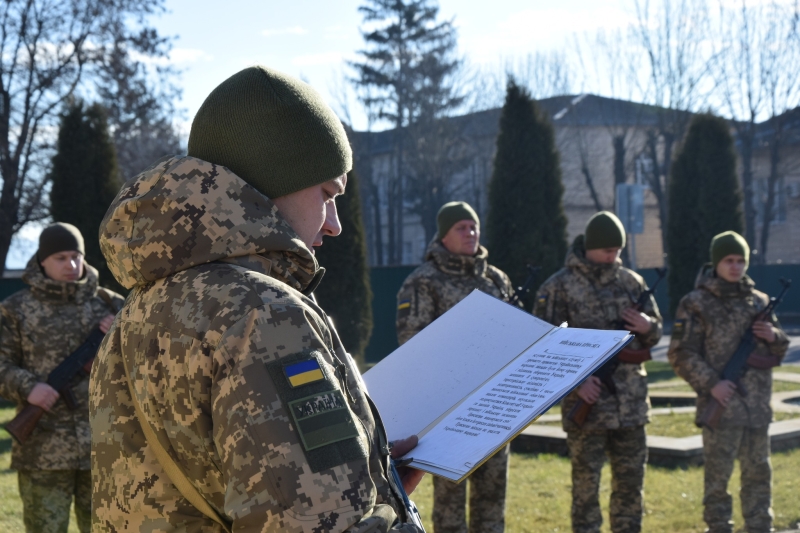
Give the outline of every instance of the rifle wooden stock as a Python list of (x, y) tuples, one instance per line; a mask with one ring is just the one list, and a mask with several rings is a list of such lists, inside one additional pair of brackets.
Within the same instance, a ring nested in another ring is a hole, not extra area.
[(698, 421), (697, 425), (700, 427), (707, 427), (713, 430), (717, 427), (722, 416), (724, 408), (716, 399), (712, 397), (709, 402)]
[(30, 436), (38, 422), (45, 412), (42, 408), (32, 404), (27, 404), (5, 427), (9, 434), (20, 444), (24, 444)]
[(586, 420), (592, 409), (593, 405), (579, 398), (576, 403), (570, 411), (568, 415), (568, 419), (576, 424), (580, 427), (582, 427)]

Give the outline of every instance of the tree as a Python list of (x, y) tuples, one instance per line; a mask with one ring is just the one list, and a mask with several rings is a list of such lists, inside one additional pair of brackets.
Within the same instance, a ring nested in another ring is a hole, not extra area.
[(667, 235), (669, 275), (670, 312), (673, 316), (680, 298), (692, 290), (699, 267), (709, 261), (709, 248), (712, 237), (724, 231), (743, 232), (742, 196), (736, 172), (736, 155), (729, 125), (725, 120), (709, 114), (697, 115), (690, 125), (685, 139), (672, 166), (672, 173), (669, 193), (671, 200)]
[(88, 89), (85, 82), (97, 79), (115, 42), (129, 42), (129, 50), (144, 58), (164, 56), (165, 44), (156, 31), (145, 24), (147, 18), (163, 9), (164, 0), (132, 0), (125, 2), (110, 0), (8, 0), (0, 5), (0, 176), (3, 180), (0, 195), (0, 272), (2, 272), (13, 235), (26, 223), (46, 218), (49, 214), (46, 203), (48, 182), (46, 177), (53, 146), (53, 135), (60, 111), (74, 93)]
[[(742, 1), (737, 8), (721, 8), (717, 60), (714, 64), (715, 79), (725, 111), (733, 117), (737, 136), (737, 146), (741, 160), (744, 196), (745, 236), (754, 252), (753, 261), (765, 262), (776, 192), (781, 175), (785, 172), (780, 161), (786, 113), (800, 105), (800, 86), (794, 74), (800, 66), (800, 36), (798, 32), (799, 6), (776, 2), (766, 3)], [(760, 187), (753, 170), (753, 157), (759, 143), (768, 147), (769, 168), (764, 187)], [(763, 128), (758, 126), (758, 120), (768, 118)], [(761, 226), (760, 240), (756, 232), (759, 222)], [(759, 194), (759, 189), (763, 189), (766, 194)]]
[(75, 225), (84, 236), (87, 262), (99, 271), (101, 285), (118, 288), (102, 254), (97, 236), (105, 213), (116, 195), (121, 184), (114, 145), (109, 134), (105, 109), (97, 103), (87, 107), (80, 101), (70, 104), (62, 117), (57, 142), (57, 151), (52, 160), (52, 168), (49, 177), (52, 183), (50, 198), (50, 212), (54, 221), (65, 222)]
[[(562, 203), (563, 192), (559, 156), (555, 146), (553, 127), (538, 109), (529, 92), (509, 79), (506, 99), (502, 110), (493, 172), (489, 188), (489, 212), (487, 231), (491, 262), (507, 273), (515, 284), (521, 284), (527, 275), (526, 264), (543, 267), (539, 279), (539, 284), (561, 267), (567, 250), (566, 218)], [(526, 309), (532, 308), (532, 296), (525, 299)]]
[(387, 201), (388, 211), (387, 236), (388, 264), (402, 263), (403, 232), (407, 181), (409, 177), (406, 153), (417, 145), (413, 139), (408, 139), (408, 127), (416, 122), (420, 116), (439, 118), (461, 105), (463, 98), (456, 90), (451, 79), (461, 65), (460, 59), (455, 56), (456, 32), (451, 21), (437, 21), (439, 7), (434, 0), (368, 0), (358, 10), (363, 14), (365, 26), (370, 29), (361, 31), (368, 48), (358, 52), (361, 56), (361, 60), (348, 63), (356, 75), (350, 80), (356, 87), (361, 101), (368, 111), (394, 127), (394, 149), (393, 178), (388, 181)]
[(342, 233), (339, 237), (326, 239), (323, 244), (316, 252), (319, 263), (327, 269), (323, 282), (314, 292), (321, 304), (332, 318), (346, 348), (357, 360), (363, 362), (364, 351), (368, 343), (373, 327), (371, 302), (372, 298), (367, 257), (366, 240), (362, 218), (359, 181), (355, 172), (351, 171), (348, 175), (347, 192), (336, 200)]

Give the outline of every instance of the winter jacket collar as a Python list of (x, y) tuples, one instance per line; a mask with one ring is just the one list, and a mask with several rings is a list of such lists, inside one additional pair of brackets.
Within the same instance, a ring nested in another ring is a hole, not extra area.
[(718, 298), (723, 299), (740, 299), (752, 296), (755, 285), (754, 281), (746, 275), (738, 282), (732, 283), (716, 276), (712, 263), (708, 263), (701, 268), (695, 283), (695, 288), (706, 290)]
[(281, 215), (271, 201), (226, 168), (191, 157), (172, 157), (157, 163), (125, 184), (107, 213), (101, 225), (100, 244), (114, 277), (126, 288), (149, 283), (195, 266), (216, 261), (224, 261), (242, 264), (275, 278), (300, 291), (304, 291), (318, 281), (320, 269), (315, 257)]
[(46, 277), (35, 253), (28, 262), (22, 277), (22, 281), (28, 284), (34, 297), (39, 300), (51, 303), (81, 303), (94, 296), (98, 285), (98, 272), (84, 261), (84, 275), (79, 281), (57, 281)]
[(488, 252), (485, 247), (479, 246), (478, 252), (473, 256), (462, 255), (453, 253), (446, 249), (439, 239), (434, 239), (428, 246), (425, 257), (425, 261), (432, 261), (438, 270), (450, 275), (471, 276), (483, 276), (487, 270), (488, 260)]
[(611, 264), (600, 264), (594, 263), (585, 258), (584, 235), (579, 235), (574, 241), (567, 253), (565, 261), (565, 267), (602, 286), (613, 282), (617, 280), (622, 263), (620, 259)]

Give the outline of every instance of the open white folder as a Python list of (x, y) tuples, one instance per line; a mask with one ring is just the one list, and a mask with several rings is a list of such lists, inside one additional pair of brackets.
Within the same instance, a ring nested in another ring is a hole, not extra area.
[(629, 332), (555, 327), (509, 304), (476, 290), (363, 375), (369, 392), (378, 409), (391, 441), (417, 434), (420, 442), (405, 458), (412, 467), (455, 481), (462, 480), (624, 347), (633, 337)]

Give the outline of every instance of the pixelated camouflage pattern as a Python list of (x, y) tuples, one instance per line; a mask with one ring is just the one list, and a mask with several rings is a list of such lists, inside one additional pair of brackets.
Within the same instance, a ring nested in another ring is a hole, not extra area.
[[(137, 399), (147, 420), (169, 454), (208, 503), (238, 532), (292, 532), (387, 531), (400, 511), (387, 479), (388, 451), (383, 430), (371, 412), (358, 369), (341, 344), (325, 314), (305, 292), (314, 287), (321, 273), (314, 256), (280, 215), (272, 202), (225, 168), (190, 157), (163, 160), (125, 184), (109, 210), (101, 227), (101, 247), (118, 282), (134, 289), (104, 343), (92, 374), (90, 401), (92, 427), (93, 531), (169, 531), (216, 532), (222, 529), (187, 502), (170, 481), (145, 440), (131, 400), (121, 357), (127, 359)], [(338, 460), (336, 443), (319, 448), (333, 466), (314, 472), (281, 392), (289, 383), (274, 380), (267, 367), (286, 358), (315, 353), (329, 389), (342, 392), (358, 434), (348, 441), (357, 445), (358, 457)], [(412, 532), (416, 528), (404, 524), (397, 529)]]
[(732, 508), (732, 498), (727, 489), (733, 469), (735, 459), (739, 459), (741, 472), (740, 493), (742, 513), (747, 533), (766, 533), (772, 531), (773, 515), (771, 507), (772, 469), (770, 461), (770, 442), (768, 432), (768, 425), (757, 427), (731, 426), (710, 431), (707, 427), (703, 431), (704, 459), (704, 510), (703, 517), (711, 533), (733, 533)]
[[(404, 282), (397, 296), (398, 308), (396, 327), (399, 344), (403, 344), (441, 315), (450, 309), (476, 289), (506, 301), (514, 291), (507, 275), (500, 270), (488, 264), (488, 251), (482, 245), (474, 257), (451, 253), (442, 245), (440, 240), (434, 239), (428, 246), (424, 263), (412, 272)], [(495, 454), (469, 478), (470, 487), (470, 518), (469, 529), (472, 533), (503, 531), (508, 458), (508, 449)], [(466, 480), (459, 485), (437, 477), (434, 481), (434, 507), (433, 512), (434, 530), (439, 533), (466, 532)]]
[[(668, 357), (677, 374), (688, 382), (698, 394), (697, 407), (698, 418), (702, 415), (709, 401), (711, 389), (719, 382), (721, 373), (738, 346), (742, 336), (750, 326), (754, 318), (768, 303), (768, 295), (754, 289), (755, 283), (747, 275), (739, 283), (730, 283), (713, 275), (713, 267), (709, 264), (702, 269), (698, 277), (695, 290), (682, 298), (677, 308)], [(758, 427), (768, 425), (772, 418), (772, 411), (770, 406), (772, 387), (772, 370), (748, 368), (741, 381), (748, 395), (734, 394), (719, 423), (719, 427), (736, 426)], [(780, 328), (774, 315), (771, 319), (778, 329), (775, 341), (769, 344), (759, 340), (755, 351), (763, 356), (771, 355), (783, 358), (789, 345), (788, 337)]]
[(397, 296), (398, 308), (396, 323), (398, 342), (402, 345), (416, 334), (467, 296), (476, 289), (501, 299), (508, 299), (514, 290), (507, 275), (500, 270), (488, 264), (488, 251), (482, 245), (475, 257), (451, 253), (436, 239), (428, 245), (425, 257), (425, 262), (412, 272), (404, 282)]
[[(0, 303), (0, 396), (16, 403), (19, 411), (24, 407), (26, 399), (36, 383), (45, 382), (50, 372), (83, 343), (102, 318), (115, 311), (98, 294), (97, 271), (86, 263), (84, 277), (77, 282), (57, 281), (46, 278), (34, 254), (27, 264), (22, 280), (30, 286), (10, 296)], [(19, 470), (88, 470), (90, 466), (90, 430), (88, 416), (89, 376), (76, 376), (71, 387), (78, 408), (70, 410), (62, 400), (57, 401), (49, 413), (45, 413), (24, 446), (13, 441), (11, 468)], [(121, 307), (122, 297), (110, 291), (106, 291)]]
[(641, 531), (643, 507), (643, 485), (647, 455), (646, 438), (644, 426), (607, 430), (593, 430), (571, 431), (566, 434), (572, 469), (572, 506), (571, 511), (572, 529), (574, 533), (600, 533), (602, 517), (599, 501), (599, 491), (602, 468), (608, 455), (610, 461), (612, 480), (609, 511), (610, 525), (612, 533), (637, 533)]
[[(482, 465), (464, 482), (458, 484), (439, 477), (434, 477), (434, 495), (433, 516), (434, 532), (442, 533), (503, 533), (505, 525), (505, 507), (509, 451), (507, 445), (503, 450), (499, 451)], [(467, 488), (469, 482), (469, 524), (467, 525), (466, 511)]]
[(23, 504), (23, 521), (27, 533), (67, 533), (70, 519), (70, 509), (74, 499), (78, 530), (82, 533), (89, 533), (91, 526), (91, 474), (89, 470), (19, 470), (18, 475), (19, 494)]
[[(557, 326), (566, 321), (569, 327), (596, 329), (614, 329), (622, 311), (630, 307), (648, 287), (640, 275), (622, 266), (620, 261), (605, 265), (591, 263), (585, 257), (582, 236), (578, 236), (568, 253), (565, 262), (565, 267), (554, 274), (538, 289), (533, 315)], [(639, 426), (648, 422), (649, 402), (647, 394), (647, 374), (642, 364), (624, 364), (620, 364), (612, 376), (617, 389), (617, 395), (611, 395), (604, 385), (600, 397), (594, 405), (582, 429), (612, 429)], [(646, 335), (637, 334), (629, 346), (634, 349), (649, 348), (657, 344), (662, 334), (662, 319), (655, 301), (652, 296), (642, 311), (651, 318), (652, 327)], [(562, 424), (565, 431), (574, 431), (580, 428), (566, 417), (579, 398), (574, 390), (562, 401)]]

